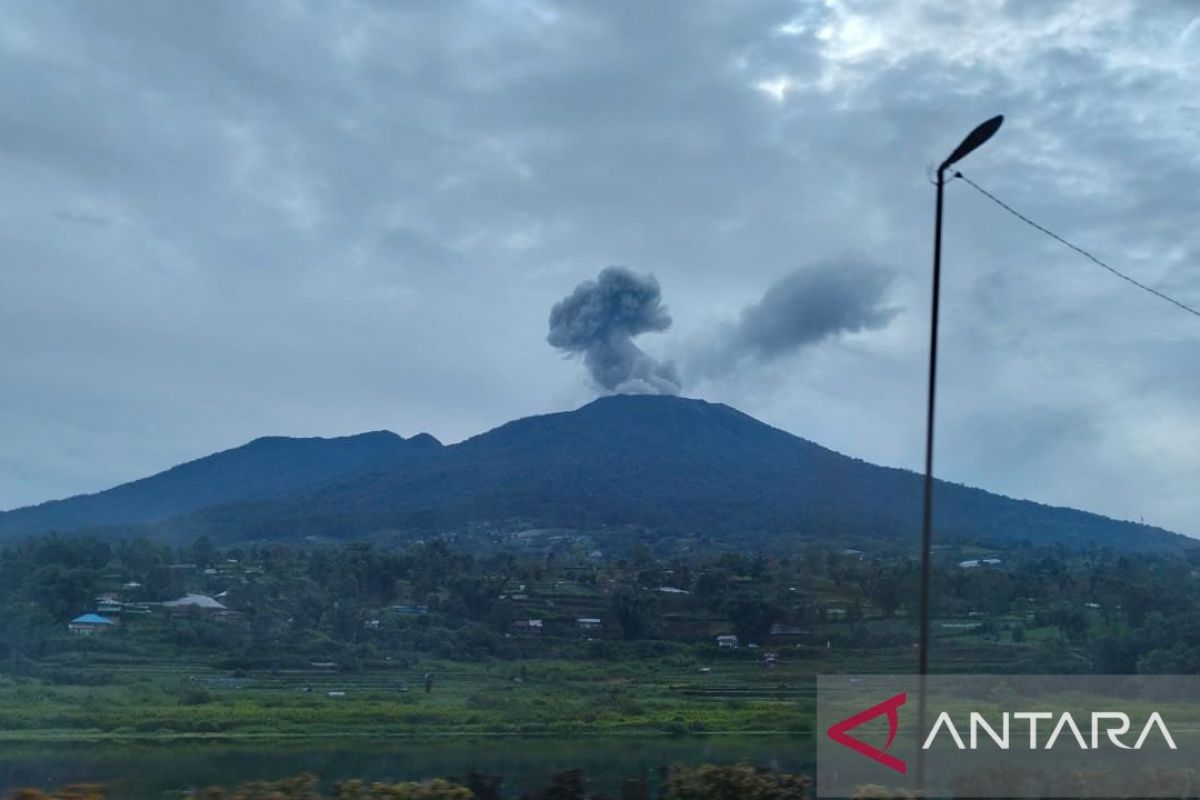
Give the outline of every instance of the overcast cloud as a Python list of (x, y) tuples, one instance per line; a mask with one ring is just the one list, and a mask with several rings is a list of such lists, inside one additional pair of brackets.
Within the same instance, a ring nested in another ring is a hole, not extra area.
[[(382, 428), (455, 440), (515, 417), (576, 406), (595, 394), (586, 372), (545, 344), (550, 306), (609, 263), (656, 275), (675, 324), (637, 339), (647, 353), (683, 353), (755, 304), (782, 275), (850, 253), (895, 270), (883, 303), (898, 314), (793, 349), (760, 368), (748, 363), (688, 382), (684, 394), (729, 403), (797, 434), (876, 463), (920, 468), (933, 190), (925, 173), (976, 123), (998, 112), (1009, 119), (997, 138), (962, 164), (964, 171), (1033, 216), (1154, 285), (1200, 303), (1198, 95), (1200, 11), (1192, 2), (1093, 0), (621, 2), (255, 3), (8, 3), (0, 36), (0, 203), (6, 267), (0, 271), (0, 331), (7, 359), (0, 377), (0, 508), (101, 488), (264, 434), (333, 435)], [(960, 182), (948, 186), (938, 472), (953, 481), (1200, 533), (1200, 327), (1195, 319), (1120, 282), (1013, 220)]]

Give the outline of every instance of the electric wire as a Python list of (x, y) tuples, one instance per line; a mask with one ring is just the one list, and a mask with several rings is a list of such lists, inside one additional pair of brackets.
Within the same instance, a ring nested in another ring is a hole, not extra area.
[(1140, 289), (1172, 304), (1196, 317), (1200, 317), (1200, 311), (1171, 296), (1149, 286), (1139, 281), (1106, 263), (1089, 252), (1078, 246), (1019, 212), (987, 190), (967, 177), (960, 171), (955, 171), (953, 178), (961, 179), (984, 196), (1020, 220), (1086, 258), (1114, 275)]

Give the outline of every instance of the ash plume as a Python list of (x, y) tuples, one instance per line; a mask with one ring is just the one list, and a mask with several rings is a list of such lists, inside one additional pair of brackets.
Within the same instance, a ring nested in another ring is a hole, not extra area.
[(650, 394), (678, 394), (681, 387), (674, 363), (656, 361), (640, 349), (632, 340), (641, 333), (665, 331), (673, 322), (662, 300), (659, 284), (651, 274), (641, 275), (619, 266), (608, 266), (595, 279), (582, 282), (567, 296), (552, 307), (549, 318), (548, 343), (569, 355), (581, 354), (595, 384), (602, 389), (615, 393)]
[(702, 373), (713, 378), (745, 364), (763, 364), (838, 335), (885, 327), (899, 310), (886, 305), (885, 301), (894, 278), (894, 270), (871, 262), (852, 259), (840, 259), (809, 264), (786, 275), (770, 286), (758, 302), (743, 309), (737, 321), (725, 327), (718, 339), (701, 349), (690, 361)]

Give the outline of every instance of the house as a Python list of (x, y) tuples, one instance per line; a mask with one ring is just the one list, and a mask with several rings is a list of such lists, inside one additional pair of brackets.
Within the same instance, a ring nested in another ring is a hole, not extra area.
[(73, 633), (81, 635), (91, 635), (112, 630), (117, 624), (114, 620), (92, 613), (87, 613), (75, 618), (68, 623), (68, 630)]
[(544, 626), (542, 619), (515, 620), (510, 626), (514, 632), (535, 635), (540, 635), (543, 631)]
[(716, 642), (719, 648), (724, 649), (733, 649), (738, 647), (739, 641), (736, 635), (728, 634), (730, 635), (718, 635), (716, 638)]
[(973, 568), (977, 568), (981, 566), (993, 566), (1001, 564), (1003, 560), (996, 558), (984, 558), (982, 559), (976, 559), (966, 560), (959, 562), (959, 567), (967, 569)]
[(198, 614), (220, 620), (231, 620), (240, 617), (239, 612), (229, 609), (222, 603), (210, 596), (193, 593), (189, 593), (175, 600), (162, 602), (161, 606), (167, 609), (169, 613), (177, 615), (192, 614)]
[(396, 604), (391, 607), (393, 611), (403, 614), (428, 614), (428, 605), (400, 604)]
[(602, 626), (602, 621), (597, 618), (578, 618), (576, 621), (577, 628), (581, 630), (599, 630)]
[(114, 597), (110, 595), (104, 595), (95, 598), (95, 603), (96, 613), (102, 615), (119, 615), (124, 605)]
[(162, 606), (176, 612), (186, 612), (193, 608), (205, 611), (218, 611), (227, 610), (226, 606), (210, 596), (192, 593), (188, 593), (175, 600), (162, 602)]

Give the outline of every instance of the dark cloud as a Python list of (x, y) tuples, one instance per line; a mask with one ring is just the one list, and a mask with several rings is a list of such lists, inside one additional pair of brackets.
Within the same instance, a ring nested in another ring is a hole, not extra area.
[(673, 363), (655, 361), (633, 343), (633, 338), (643, 333), (666, 331), (673, 321), (662, 302), (659, 284), (652, 275), (639, 275), (623, 267), (611, 266), (601, 271), (596, 279), (583, 282), (568, 296), (554, 305), (550, 313), (548, 343), (569, 354), (582, 354), (594, 382), (602, 390), (619, 393), (677, 394), (680, 390), (679, 380)]
[(894, 271), (863, 261), (846, 260), (813, 264), (801, 268), (783, 278), (770, 287), (758, 303), (743, 311), (734, 333), (737, 346), (763, 358), (777, 357), (833, 335), (883, 327), (897, 311), (883, 306), (885, 295), (895, 276)]
[(895, 316), (897, 310), (886, 305), (886, 294), (895, 277), (894, 271), (865, 261), (844, 259), (811, 264), (795, 270), (770, 286), (759, 301), (743, 310), (737, 322), (729, 327), (697, 360), (699, 367), (711, 376), (728, 370), (746, 361), (767, 362), (837, 335), (881, 328)]

